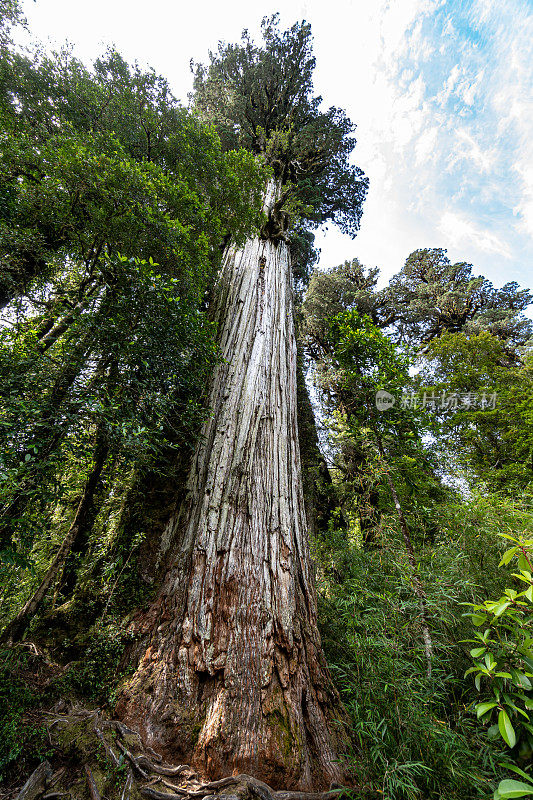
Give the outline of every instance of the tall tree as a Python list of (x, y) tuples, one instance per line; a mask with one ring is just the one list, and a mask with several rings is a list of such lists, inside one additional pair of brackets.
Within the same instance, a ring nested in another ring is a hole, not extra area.
[(0, 142), (0, 306), (57, 276), (69, 264), (75, 264), (83, 273), (84, 289), (109, 281), (105, 261), (118, 252), (131, 257), (152, 258), (164, 272), (183, 279), (185, 285), (207, 284), (218, 264), (223, 236), (250, 228), (255, 219), (247, 190), (239, 191), (256, 172), (251, 155), (244, 150), (223, 152), (217, 135), (176, 102), (165, 80), (152, 71), (129, 66), (115, 50), (97, 60), (90, 71), (66, 50), (51, 58), (37, 54), (34, 59), (9, 50), (0, 54), (0, 122), (5, 133)]
[(512, 360), (516, 359), (516, 348), (525, 345), (533, 332), (533, 323), (522, 314), (533, 300), (529, 289), (520, 289), (516, 282), (510, 282), (498, 289), (484, 276), (472, 276), (473, 266), (465, 262), (451, 263), (443, 248), (417, 249), (408, 256), (402, 269), (380, 291), (376, 287), (380, 271), (376, 268), (367, 269), (356, 259), (327, 270), (314, 270), (305, 297), (307, 331), (318, 345), (322, 336), (327, 335), (328, 319), (341, 311), (353, 309), (371, 318), (373, 323), (386, 331), (397, 343), (406, 344), (424, 355), (429, 343), (444, 334), (462, 332), (470, 336), (485, 330), (501, 341)]
[(452, 264), (446, 255), (446, 250), (438, 248), (416, 250), (409, 255), (402, 270), (392, 278), (384, 293), (389, 307), (393, 313), (392, 318), (399, 340), (422, 347), (443, 334), (463, 331), (469, 334), (485, 330), (503, 341), (511, 352), (517, 345), (524, 344), (531, 335), (533, 328), (530, 320), (526, 319), (522, 313), (533, 301), (529, 289), (519, 289), (517, 282), (509, 282), (499, 289), (483, 276), (472, 276), (473, 266), (465, 262)]
[(223, 361), (215, 370), (210, 397), (212, 416), (205, 427), (188, 482), (188, 496), (179, 514), (170, 520), (166, 536), (171, 565), (154, 605), (138, 622), (141, 640), (139, 668), (117, 702), (121, 716), (139, 726), (150, 745), (188, 760), (203, 773), (213, 778), (239, 771), (255, 775), (277, 787), (318, 790), (341, 778), (334, 719), (341, 714), (321, 649), (304, 506), (296, 418), (296, 355), (289, 247), (292, 223), (302, 240), (302, 225), (311, 228), (330, 218), (352, 235), (357, 230), (367, 181), (348, 160), (354, 145), (352, 124), (339, 109), (320, 110), (321, 99), (312, 95), (311, 27), (305, 22), (280, 33), (276, 17), (263, 20), (263, 46), (254, 45), (245, 31), (239, 45), (221, 45), (207, 67), (196, 66), (194, 104), (205, 119), (215, 123), (226, 146), (244, 145), (273, 169), (263, 200), (266, 220), (259, 236), (248, 240), (243, 249), (231, 245), (225, 252), (214, 304)]
[(510, 346), (486, 331), (469, 335), (464, 333), (446, 334), (433, 341), (427, 350), (425, 368), (419, 377), (423, 382), (451, 395), (452, 402), (440, 411), (441, 432), (437, 440), (443, 461), (461, 470), (471, 485), (480, 483), (489, 491), (506, 493), (514, 497), (530, 490), (533, 479), (533, 415), (531, 405), (533, 386), (533, 353), (531, 348), (518, 348), (513, 352)]

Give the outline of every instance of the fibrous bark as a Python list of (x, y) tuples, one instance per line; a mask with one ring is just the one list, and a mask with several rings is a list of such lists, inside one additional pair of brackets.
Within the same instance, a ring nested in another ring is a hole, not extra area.
[[(244, 772), (284, 789), (321, 790), (342, 779), (334, 742), (337, 737), (334, 718), (339, 715), (338, 698), (330, 680), (321, 647), (316, 618), (316, 599), (308, 543), (302, 487), (296, 413), (296, 352), (289, 257), (285, 241), (259, 238), (248, 241), (243, 248), (229, 247), (224, 256), (215, 304), (223, 362), (215, 370), (210, 398), (212, 416), (205, 425), (189, 477), (187, 498), (179, 514), (169, 524), (167, 535), (173, 561), (151, 610), (136, 624), (144, 646), (138, 669), (118, 700), (117, 713), (140, 730), (146, 742), (162, 753), (185, 760), (208, 779)], [(272, 209), (280, 190), (273, 181), (266, 192), (266, 206)]]

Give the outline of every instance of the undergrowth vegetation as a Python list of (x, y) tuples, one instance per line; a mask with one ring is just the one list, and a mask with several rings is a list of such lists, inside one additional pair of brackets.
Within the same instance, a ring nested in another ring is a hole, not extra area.
[(474, 712), (476, 694), (473, 684), (464, 676), (471, 664), (470, 645), (463, 642), (472, 635), (472, 625), (461, 604), (501, 591), (507, 577), (497, 569), (502, 549), (494, 531), (501, 529), (503, 520), (514, 530), (528, 514), (508, 501), (494, 502), (478, 499), (464, 504), (448, 506), (441, 520), (442, 527), (437, 541), (419, 547), (419, 575), (425, 586), (434, 647), (432, 674), (428, 678), (420, 630), (420, 612), (413, 589), (404, 548), (393, 520), (383, 520), (379, 537), (370, 550), (362, 547), (360, 542), (347, 543), (345, 530), (332, 527), (315, 545), (316, 558), (320, 566), (319, 603), (323, 642), (329, 662), (349, 715), (354, 736), (354, 749), (349, 757), (366, 789), (363, 796), (408, 800), (423, 798), (484, 798), (493, 792), (495, 774), (502, 773), (497, 763), (505, 758), (503, 745), (488, 739)]

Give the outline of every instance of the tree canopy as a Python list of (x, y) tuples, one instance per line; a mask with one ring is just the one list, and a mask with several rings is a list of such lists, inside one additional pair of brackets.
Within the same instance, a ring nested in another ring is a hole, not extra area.
[(244, 30), (240, 44), (219, 44), (218, 52), (211, 52), (208, 65), (192, 64), (194, 79), (193, 103), (203, 119), (214, 123), (226, 148), (240, 145), (264, 159), (284, 185), (282, 201), (293, 217), (292, 223), (301, 221), (314, 228), (330, 219), (343, 231), (354, 236), (358, 229), (368, 182), (361, 170), (349, 162), (355, 144), (354, 125), (342, 110), (332, 107), (322, 110), (322, 97), (313, 95), (312, 75), (315, 66), (310, 25), (303, 21), (284, 31), (279, 31), (279, 14), (262, 20), (262, 46), (256, 44)]
[(3, 130), (1, 163), (2, 193), (0, 200), (1, 252), (0, 303), (25, 290), (35, 278), (48, 280), (66, 260), (83, 264), (92, 283), (105, 272), (105, 260), (117, 253), (155, 260), (166, 273), (182, 278), (182, 288), (188, 283), (187, 270), (194, 270), (198, 280), (215, 269), (225, 236), (240, 237), (258, 218), (258, 170), (247, 151), (223, 151), (216, 133), (200, 123), (174, 99), (165, 80), (152, 72), (130, 67), (114, 50), (97, 60), (91, 72), (66, 50), (52, 58), (42, 55), (33, 59), (11, 51), (2, 58), (0, 84)]
[(452, 264), (442, 248), (416, 250), (410, 254), (401, 270), (381, 289), (377, 288), (379, 273), (377, 268), (366, 269), (356, 258), (325, 272), (315, 271), (306, 296), (307, 323), (315, 336), (319, 336), (320, 320), (325, 318), (325, 312), (331, 315), (352, 308), (371, 317), (373, 323), (387, 331), (397, 343), (411, 347), (420, 352), (432, 341), (445, 333), (463, 332), (468, 335), (487, 331), (502, 342), (509, 357), (530, 342), (533, 332), (533, 323), (523, 313), (533, 300), (529, 289), (521, 289), (516, 282), (510, 282), (498, 289), (484, 276), (473, 276), (473, 266), (465, 262)]

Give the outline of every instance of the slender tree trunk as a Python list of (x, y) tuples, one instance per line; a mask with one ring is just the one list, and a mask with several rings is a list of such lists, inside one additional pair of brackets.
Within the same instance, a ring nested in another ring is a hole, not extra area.
[(0, 642), (11, 642), (21, 638), (52, 585), (60, 573), (72, 549), (78, 540), (84, 538), (91, 518), (91, 510), (96, 489), (106, 462), (109, 449), (107, 442), (99, 430), (96, 437), (96, 443), (92, 468), (86, 480), (81, 498), (73, 521), (44, 577), (38, 587), (16, 616), (6, 627), (0, 637)]
[[(43, 463), (56, 449), (65, 435), (66, 428), (58, 420), (59, 411), (73, 384), (82, 369), (91, 347), (90, 337), (85, 337), (69, 357), (69, 361), (57, 378), (45, 403), (40, 416), (35, 419), (33, 425), (34, 438), (27, 452), (33, 457), (24, 471), (17, 487), (4, 506), (0, 508), (0, 546), (4, 547), (11, 544), (13, 533), (18, 522), (22, 517), (36, 490), (42, 477), (40, 470)], [(33, 456), (33, 445), (38, 445), (38, 454)], [(24, 462), (24, 453), (21, 459)]]
[[(420, 611), (422, 635), (427, 665), (427, 675), (431, 678), (433, 653), (433, 644), (428, 620), (426, 592), (418, 575), (416, 557), (408, 525), (393, 480), (385, 466), (385, 475), (395, 507), (410, 566), (412, 570), (412, 582), (414, 591), (418, 599)], [(385, 461), (383, 443), (376, 429), (375, 433), (379, 451), (383, 464)]]
[(59, 320), (55, 320), (53, 324), (47, 329), (43, 328), (42, 333), (38, 338), (37, 349), (42, 353), (46, 352), (49, 348), (53, 346), (58, 340), (80, 316), (94, 298), (100, 288), (99, 286), (93, 286), (91, 291), (85, 293), (84, 297), (63, 317)]
[[(189, 476), (187, 497), (179, 515), (169, 523), (167, 539), (173, 542), (173, 561), (153, 608), (137, 624), (144, 645), (139, 667), (119, 699), (116, 712), (140, 730), (148, 744), (169, 756), (188, 761), (206, 777), (215, 778), (238, 772), (250, 773), (275, 787), (306, 790), (327, 788), (333, 780), (342, 780), (342, 771), (336, 759), (334, 718), (342, 713), (322, 653), (317, 624), (316, 598), (309, 552), (302, 486), (296, 412), (296, 350), (289, 255), (285, 241), (249, 240), (242, 249), (228, 248), (223, 260), (216, 301), (220, 345), (224, 361), (216, 368), (210, 398), (213, 415), (205, 426)], [(274, 181), (267, 190), (266, 205), (272, 208), (279, 191)]]

